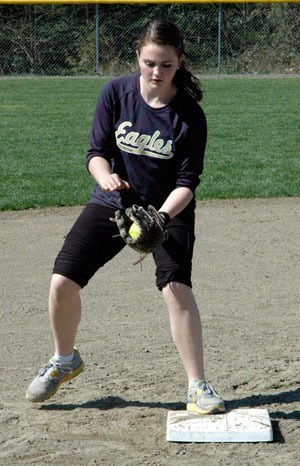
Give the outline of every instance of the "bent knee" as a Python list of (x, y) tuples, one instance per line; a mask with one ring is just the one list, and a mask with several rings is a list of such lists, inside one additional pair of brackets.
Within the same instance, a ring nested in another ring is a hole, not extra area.
[(53, 274), (52, 276), (50, 290), (50, 294), (60, 300), (65, 299), (79, 292), (81, 288), (79, 285), (72, 280), (62, 275), (57, 274)]
[(191, 288), (187, 285), (183, 283), (179, 282), (169, 282), (163, 289), (164, 294), (167, 295), (171, 293), (173, 295), (178, 299), (183, 298), (192, 293)]

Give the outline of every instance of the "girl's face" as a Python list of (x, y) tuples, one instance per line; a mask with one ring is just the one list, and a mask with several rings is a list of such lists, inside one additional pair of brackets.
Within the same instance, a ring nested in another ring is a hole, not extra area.
[(182, 58), (178, 57), (175, 48), (171, 46), (157, 45), (152, 43), (148, 43), (142, 47), (140, 51), (137, 51), (138, 62), (142, 78), (145, 84), (152, 89), (164, 89), (168, 90), (172, 85), (172, 81), (176, 72), (180, 65)]

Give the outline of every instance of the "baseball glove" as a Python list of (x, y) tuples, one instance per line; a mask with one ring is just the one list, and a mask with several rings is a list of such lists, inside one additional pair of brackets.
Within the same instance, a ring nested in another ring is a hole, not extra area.
[(159, 213), (153, 206), (149, 205), (147, 210), (140, 206), (134, 204), (133, 206), (124, 210), (116, 210), (114, 220), (118, 227), (120, 235), (128, 246), (143, 255), (153, 252), (164, 240), (166, 236), (165, 224), (170, 220), (169, 216), (165, 213)]

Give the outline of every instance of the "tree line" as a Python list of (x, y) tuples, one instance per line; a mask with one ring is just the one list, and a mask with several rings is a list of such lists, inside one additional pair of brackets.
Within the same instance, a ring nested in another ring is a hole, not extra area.
[(212, 71), (216, 68), (216, 56), (221, 55), (223, 66), (227, 72), (300, 70), (300, 8), (298, 3), (268, 4), (223, 4), (220, 10), (219, 4), (102, 4), (98, 7), (94, 4), (68, 5), (0, 5), (0, 75), (25, 74), (69, 75), (95, 73), (98, 58), (100, 74), (114, 74), (130, 70), (135, 66), (134, 43), (145, 23), (157, 17), (175, 22), (184, 33), (189, 62), (195, 70)]

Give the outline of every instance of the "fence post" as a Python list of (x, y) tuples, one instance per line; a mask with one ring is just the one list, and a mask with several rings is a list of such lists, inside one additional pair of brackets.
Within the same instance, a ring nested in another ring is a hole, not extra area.
[(222, 33), (222, 5), (220, 2), (218, 12), (218, 71), (219, 75), (221, 72), (221, 59), (222, 59), (221, 55), (221, 51)]
[(96, 74), (100, 74), (99, 65), (99, 6), (100, 5), (96, 4), (96, 8), (95, 25), (95, 68)]

